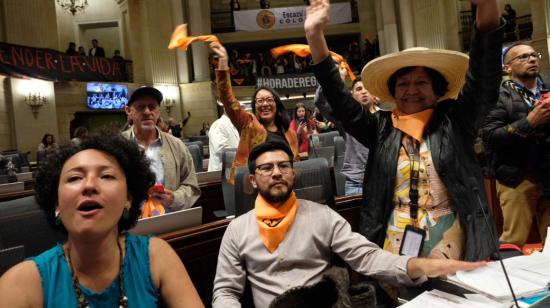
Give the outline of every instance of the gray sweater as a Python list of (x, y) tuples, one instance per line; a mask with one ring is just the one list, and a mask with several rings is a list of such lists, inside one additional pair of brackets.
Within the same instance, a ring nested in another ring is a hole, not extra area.
[(325, 271), (331, 267), (331, 257), (334, 252), (356, 271), (365, 275), (374, 276), (391, 284), (413, 284), (406, 272), (407, 263), (410, 257), (394, 255), (383, 250), (358, 233), (352, 232), (350, 224), (342, 217), (328, 206), (305, 200), (299, 199), (295, 220), (278, 248), (272, 254), (266, 249), (260, 237), (254, 209), (238, 217), (230, 223), (223, 237), (219, 255), (213, 293), (213, 308), (241, 307), (239, 300), (244, 291), (246, 279), (251, 284), (255, 307), (267, 307), (276, 296), (293, 287), (313, 284), (321, 279)]

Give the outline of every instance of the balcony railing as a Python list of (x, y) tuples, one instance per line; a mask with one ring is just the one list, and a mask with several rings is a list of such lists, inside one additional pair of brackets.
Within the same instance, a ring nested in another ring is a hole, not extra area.
[[(514, 42), (520, 40), (530, 40), (532, 36), (533, 26), (531, 18), (531, 14), (528, 14), (514, 18), (515, 24), (508, 24), (505, 28), (505, 35), (504, 42)], [(458, 32), (462, 39), (463, 49), (466, 52), (470, 50), (471, 27), (473, 23), (472, 12), (470, 11), (460, 11), (460, 18), (462, 31)]]

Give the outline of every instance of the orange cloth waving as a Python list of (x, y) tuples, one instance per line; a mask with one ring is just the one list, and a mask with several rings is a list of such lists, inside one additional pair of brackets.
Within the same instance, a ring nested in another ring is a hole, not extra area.
[(272, 253), (276, 250), (294, 221), (296, 215), (298, 204), (294, 191), (292, 194), (286, 202), (279, 207), (274, 207), (270, 204), (259, 194), (258, 195), (255, 202), (255, 209), (256, 217), (259, 228), (259, 232), (263, 242), (268, 251)]
[(174, 31), (171, 38), (168, 48), (173, 49), (179, 48), (185, 51), (187, 50), (188, 46), (192, 43), (196, 41), (211, 42), (219, 42), (219, 39), (214, 35), (204, 35), (193, 37), (195, 36), (188, 36), (187, 24), (182, 24), (177, 27)]
[(164, 186), (161, 184), (154, 184), (148, 191), (148, 197), (147, 201), (143, 204), (142, 211), (140, 218), (145, 218), (149, 217), (158, 216), (165, 214), (165, 209), (162, 203), (158, 199), (154, 197), (154, 192), (164, 192)]
[[(301, 44), (290, 44), (281, 46), (271, 49), (271, 53), (274, 59), (276, 59), (280, 56), (285, 54), (292, 53), (304, 58), (312, 54), (311, 53), (309, 45)], [(331, 56), (336, 59), (339, 65), (345, 67), (346, 71), (347, 71), (348, 75), (352, 81), (356, 78), (350, 67), (342, 56), (334, 52), (330, 51)]]

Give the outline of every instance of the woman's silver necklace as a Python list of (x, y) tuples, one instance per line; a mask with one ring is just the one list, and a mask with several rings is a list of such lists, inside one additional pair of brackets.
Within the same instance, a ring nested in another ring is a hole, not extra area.
[[(67, 251), (66, 256), (72, 273), (72, 277), (73, 287), (77, 296), (77, 300), (78, 308), (90, 308), (90, 305), (82, 293), (79, 282), (78, 278), (72, 264), (70, 250), (70, 245), (67, 245)], [(128, 307), (128, 299), (125, 294), (124, 281), (124, 274), (122, 266), (123, 264), (123, 252), (119, 241), (117, 238), (117, 245), (119, 252), (119, 272), (118, 276), (119, 286), (119, 308), (124, 308)]]

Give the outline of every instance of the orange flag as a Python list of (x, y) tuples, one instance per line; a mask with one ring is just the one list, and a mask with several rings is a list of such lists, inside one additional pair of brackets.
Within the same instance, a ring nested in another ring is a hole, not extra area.
[[(271, 53), (274, 59), (277, 59), (279, 56), (290, 53), (293, 53), (301, 57), (306, 57), (312, 54), (309, 45), (301, 44), (290, 44), (281, 46), (271, 49)], [(356, 79), (354, 74), (350, 67), (342, 56), (334, 52), (330, 51), (331, 56), (336, 59), (339, 66), (343, 66), (346, 70), (349, 76), (352, 81)]]
[(188, 36), (187, 24), (182, 24), (177, 27), (174, 31), (171, 38), (168, 48), (173, 49), (179, 48), (185, 51), (187, 50), (188, 46), (192, 43), (196, 41), (211, 42), (219, 42), (219, 39), (214, 35), (204, 35), (193, 37), (195, 36)]

